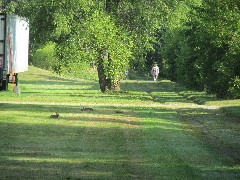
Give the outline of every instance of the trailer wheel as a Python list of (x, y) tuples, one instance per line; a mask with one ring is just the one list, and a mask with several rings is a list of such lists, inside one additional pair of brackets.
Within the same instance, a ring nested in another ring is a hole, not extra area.
[(3, 80), (2, 83), (2, 90), (3, 90), (7, 91), (8, 89), (9, 75), (7, 75), (6, 80)]
[(3, 80), (2, 83), (2, 90), (6, 90), (7, 92), (8, 88), (8, 84), (7, 80)]

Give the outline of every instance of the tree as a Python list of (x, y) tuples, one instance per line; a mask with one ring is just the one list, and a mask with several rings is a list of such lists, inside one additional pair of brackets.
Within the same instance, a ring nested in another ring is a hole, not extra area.
[(238, 60), (240, 55), (239, 46), (239, 34), (240, 5), (238, 0), (227, 0), (223, 1), (219, 0), (214, 1), (210, 0), (197, 1), (191, 0), (186, 0), (178, 4), (173, 11), (171, 18), (167, 27), (167, 31), (164, 35), (165, 46), (163, 49), (164, 58), (166, 59), (166, 66), (169, 70), (169, 72), (173, 71), (174, 77), (177, 80), (183, 82), (190, 87), (200, 89), (204, 89), (209, 93), (213, 93), (220, 97), (239, 97), (240, 88), (239, 81), (239, 71), (240, 65)]
[[(114, 6), (114, 2), (106, 1), (106, 7), (104, 8), (104, 1), (84, 1), (74, 0), (58, 2), (59, 1), (38, 0), (30, 1), (26, 0), (21, 3), (17, 12), (30, 18), (31, 28), (31, 33), (34, 38), (32, 42), (34, 46), (43, 44), (49, 41), (52, 41), (56, 43), (56, 54), (59, 60), (53, 65), (53, 70), (59, 73), (66, 71), (72, 71), (77, 66), (81, 66), (81, 61), (91, 61), (91, 63), (97, 65), (101, 92), (105, 92), (109, 90), (118, 90), (120, 80), (125, 73), (126, 67), (131, 56), (131, 40), (121, 28), (116, 26), (115, 21), (107, 12), (110, 11), (110, 6)], [(42, 12), (44, 12), (44, 16), (42, 16)], [(33, 14), (32, 10), (35, 10)]]
[(89, 61), (93, 64), (97, 65), (99, 78), (100, 87), (102, 92), (109, 90), (118, 90), (121, 77), (123, 76), (129, 61), (135, 59), (132, 64), (136, 64), (144, 66), (147, 51), (152, 50), (155, 39), (154, 34), (159, 28), (163, 18), (161, 10), (166, 7), (162, 0), (145, 1), (129, 0), (124, 1), (116, 0), (71, 0), (67, 1), (47, 0), (23, 0), (18, 5), (15, 12), (30, 19), (31, 41), (33, 47), (37, 47), (49, 41), (56, 42), (56, 51), (59, 61), (52, 65), (55, 72), (61, 73), (68, 70), (71, 71), (83, 61)]

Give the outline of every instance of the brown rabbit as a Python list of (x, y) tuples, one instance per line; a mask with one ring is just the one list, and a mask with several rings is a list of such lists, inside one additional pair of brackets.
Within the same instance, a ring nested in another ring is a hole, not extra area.
[(80, 110), (83, 111), (93, 111), (93, 108), (84, 108), (84, 107)]
[(59, 115), (56, 111), (56, 115), (52, 115), (48, 118), (58, 119), (59, 117)]

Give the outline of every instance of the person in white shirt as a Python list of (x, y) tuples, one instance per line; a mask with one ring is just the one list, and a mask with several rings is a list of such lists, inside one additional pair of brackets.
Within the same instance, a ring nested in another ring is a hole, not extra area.
[(151, 73), (153, 77), (153, 80), (156, 81), (158, 77), (159, 71), (159, 67), (158, 67), (156, 62), (154, 62), (151, 70)]

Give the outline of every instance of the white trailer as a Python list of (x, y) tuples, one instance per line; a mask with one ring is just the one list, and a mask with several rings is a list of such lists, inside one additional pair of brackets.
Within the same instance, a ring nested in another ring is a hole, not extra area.
[(28, 71), (28, 65), (29, 43), (29, 25), (28, 21), (24, 18), (20, 17), (16, 15), (8, 15), (2, 13), (0, 16), (0, 90), (8, 90), (8, 84), (10, 83), (14, 86), (18, 86), (18, 73)]

